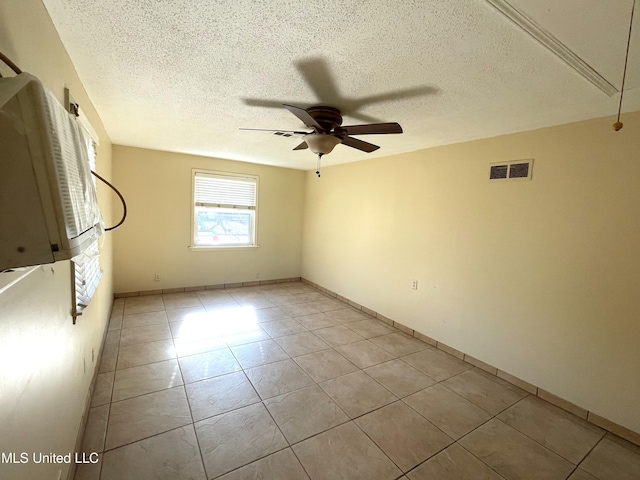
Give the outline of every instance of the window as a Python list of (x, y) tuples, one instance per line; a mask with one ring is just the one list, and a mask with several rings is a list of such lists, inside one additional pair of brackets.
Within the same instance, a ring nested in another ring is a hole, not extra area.
[(256, 245), (256, 212), (258, 177), (193, 170), (193, 194), (194, 204), (192, 245), (196, 247), (243, 247)]
[[(71, 259), (71, 270), (75, 301), (72, 313), (74, 325), (78, 316), (82, 315), (84, 310), (89, 304), (97, 288), (102, 275), (99, 258), (100, 252), (97, 239), (92, 245), (87, 248), (84, 252)], [(97, 153), (96, 149), (97, 139), (91, 132), (92, 130), (85, 127), (88, 123), (85, 119), (84, 123), (78, 122), (82, 142), (78, 142), (86, 145), (90, 170), (95, 171)], [(90, 175), (95, 187), (95, 177)]]

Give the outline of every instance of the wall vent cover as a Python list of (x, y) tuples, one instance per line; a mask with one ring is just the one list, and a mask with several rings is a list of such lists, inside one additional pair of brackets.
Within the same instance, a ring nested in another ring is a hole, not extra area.
[(516, 180), (531, 179), (532, 173), (533, 158), (526, 160), (518, 160), (506, 162), (494, 163), (490, 164), (489, 180)]

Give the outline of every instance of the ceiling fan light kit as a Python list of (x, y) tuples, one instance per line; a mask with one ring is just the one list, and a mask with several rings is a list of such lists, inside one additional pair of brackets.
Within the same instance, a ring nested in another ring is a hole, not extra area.
[(306, 134), (303, 139), (312, 153), (316, 154), (325, 155), (331, 153), (335, 146), (341, 142), (340, 138), (332, 135), (321, 133)]
[[(293, 114), (308, 127), (312, 129), (311, 133), (291, 130), (267, 130), (282, 136), (302, 136), (303, 142), (292, 150), (299, 150), (308, 149), (318, 156), (318, 161), (316, 173), (320, 178), (320, 161), (322, 156), (331, 153), (336, 145), (342, 144), (367, 153), (373, 152), (381, 147), (358, 139), (350, 135), (391, 134), (399, 134), (403, 132), (402, 127), (396, 122), (384, 123), (377, 123), (347, 126), (342, 126), (342, 116), (339, 109), (328, 106), (313, 106), (306, 109), (291, 105), (283, 104), (283, 106)], [(264, 130), (262, 129), (244, 129), (240, 130)]]

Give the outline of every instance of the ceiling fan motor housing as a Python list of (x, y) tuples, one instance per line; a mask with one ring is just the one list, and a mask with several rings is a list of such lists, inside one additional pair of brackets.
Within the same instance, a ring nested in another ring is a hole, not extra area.
[(323, 127), (324, 132), (328, 132), (341, 125), (343, 120), (340, 112), (337, 108), (326, 106), (313, 106), (306, 109), (307, 113)]

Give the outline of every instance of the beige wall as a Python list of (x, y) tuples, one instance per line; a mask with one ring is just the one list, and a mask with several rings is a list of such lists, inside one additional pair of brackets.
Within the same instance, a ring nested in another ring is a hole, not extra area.
[[(640, 256), (638, 252), (640, 238), (640, 113), (624, 115), (625, 128), (616, 134), (611, 127), (613, 119), (607, 118), (326, 168), (320, 180), (307, 171), (302, 276), (371, 309), (635, 431), (640, 433), (640, 294)], [(534, 158), (532, 181), (487, 181), (490, 162)], [(418, 291), (410, 288), (413, 278), (419, 281)]]
[[(300, 276), (302, 216), (304, 197), (304, 172), (296, 170), (203, 157), (118, 146), (114, 146), (114, 178), (127, 202), (129, 212), (126, 223), (115, 234), (115, 292), (125, 292), (255, 281), (257, 272), (260, 280)], [(192, 168), (258, 175), (259, 181), (257, 222), (258, 248), (205, 250), (192, 250), (188, 248), (191, 241)], [(154, 274), (160, 275), (160, 281), (154, 281)]]
[[(93, 301), (74, 327), (71, 316), (70, 261), (58, 262), (38, 269), (0, 295), (0, 452), (21, 452), (66, 453), (73, 451), (95, 365), (92, 361), (92, 351), (98, 355), (112, 300), (112, 253), (111, 240), (107, 234), (101, 250), (101, 263), (104, 273)], [(24, 70), (36, 76), (62, 101), (64, 86), (69, 88), (101, 136), (96, 169), (109, 179), (111, 170), (111, 144), (83, 88), (47, 13), (40, 0), (0, 1), (0, 50)], [(65, 464), (13, 465), (0, 463), (0, 477), (15, 480), (30, 479), (56, 479), (60, 468), (64, 480), (70, 467)], [(99, 201), (103, 214), (109, 223), (111, 215), (111, 195), (99, 185)], [(6, 67), (0, 66), (3, 76), (12, 75)]]

